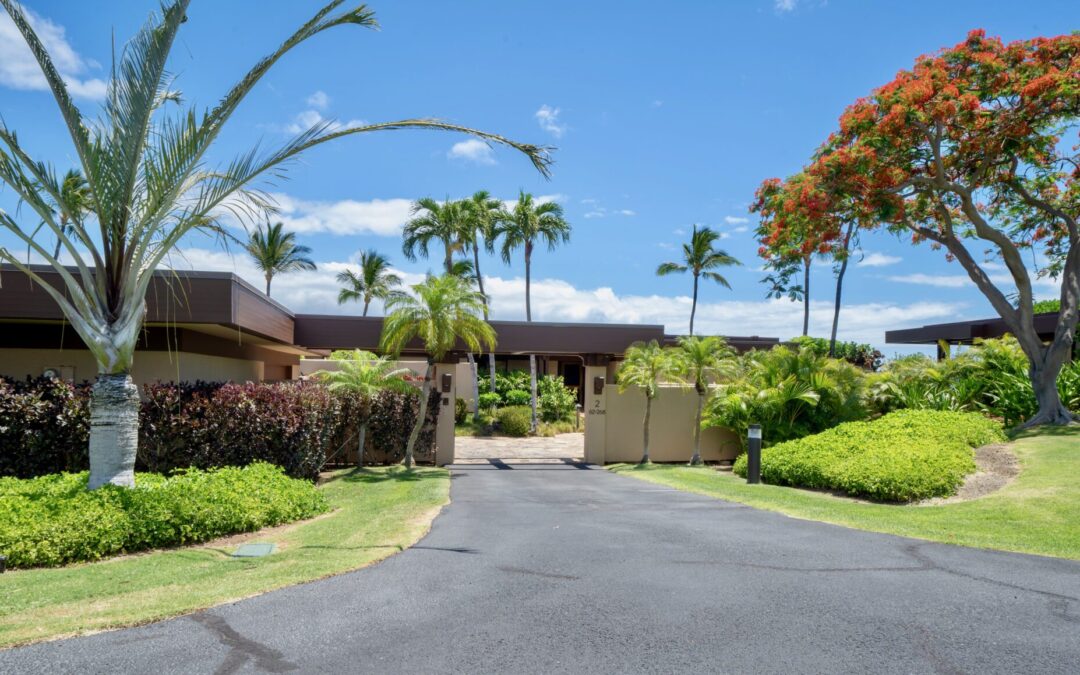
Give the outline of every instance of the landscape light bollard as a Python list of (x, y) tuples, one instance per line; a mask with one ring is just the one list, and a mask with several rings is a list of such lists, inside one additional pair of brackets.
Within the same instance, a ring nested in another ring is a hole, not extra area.
[(762, 435), (761, 426), (757, 424), (749, 425), (748, 434), (747, 479), (747, 484), (755, 484), (760, 483), (760, 473), (761, 451)]

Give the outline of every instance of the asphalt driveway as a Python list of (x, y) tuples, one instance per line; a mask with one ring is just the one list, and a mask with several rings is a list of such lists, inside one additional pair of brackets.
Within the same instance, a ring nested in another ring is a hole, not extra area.
[(237, 672), (676, 672), (1075, 673), (1080, 667), (1080, 563), (952, 547), (803, 521), (672, 490), (579, 465), (532, 465), (509, 468), (475, 465), (454, 470), (452, 502), (419, 545), (370, 568), (153, 625), (0, 652), (0, 673)]

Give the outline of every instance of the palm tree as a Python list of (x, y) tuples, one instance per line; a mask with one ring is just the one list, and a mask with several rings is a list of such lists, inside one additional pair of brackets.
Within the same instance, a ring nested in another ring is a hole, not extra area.
[(252, 232), (245, 248), (259, 270), (263, 272), (266, 282), (266, 295), (270, 297), (272, 277), (279, 274), (305, 270), (309, 271), (317, 269), (315, 263), (307, 255), (311, 253), (311, 248), (295, 243), (296, 233), (283, 231), (283, 223), (279, 222), (273, 224), (267, 223), (266, 229), (259, 227)]
[(698, 396), (694, 433), (694, 445), (690, 465), (700, 465), (702, 462), (700, 454), (700, 439), (704, 404), (709, 394), (709, 385), (717, 380), (722, 376), (732, 374), (734, 366), (734, 352), (721, 337), (698, 337), (691, 336), (679, 338), (677, 347), (672, 354), (674, 360), (673, 367), (674, 373), (686, 384), (694, 388)]
[(639, 387), (645, 395), (646, 403), (643, 421), (643, 456), (638, 464), (644, 465), (650, 463), (649, 444), (649, 427), (652, 401), (659, 395), (659, 381), (674, 373), (674, 364), (671, 355), (659, 345), (655, 339), (647, 343), (636, 343), (627, 349), (624, 360), (620, 363), (617, 373), (618, 391), (623, 392), (630, 387)]
[[(501, 256), (506, 264), (510, 264), (513, 252), (520, 247), (524, 249), (526, 318), (531, 323), (531, 259), (537, 240), (545, 241), (550, 251), (560, 243), (568, 243), (572, 227), (563, 219), (563, 208), (556, 202), (536, 203), (532, 195), (522, 190), (513, 209), (502, 216), (493, 233), (493, 237), (502, 239)], [(537, 370), (535, 354), (530, 354), (531, 428), (534, 433), (537, 427)]]
[[(407, 368), (398, 368), (395, 361), (385, 355), (381, 357), (371, 352), (357, 349), (353, 351), (347, 359), (337, 359), (339, 370), (333, 371), (318, 371), (313, 375), (328, 384), (330, 390), (353, 392), (367, 401), (384, 389), (399, 392), (415, 393), (415, 387), (405, 378), (412, 372)], [(368, 419), (362, 416), (359, 424), (358, 437), (358, 468), (362, 468)]]
[(315, 146), (350, 135), (414, 127), (463, 132), (520, 150), (546, 175), (549, 158), (545, 148), (517, 143), (499, 136), (431, 119), (411, 119), (343, 128), (332, 121), (321, 121), (265, 154), (253, 149), (217, 166), (207, 166), (211, 147), (240, 104), (273, 66), (296, 47), (323, 32), (346, 24), (376, 28), (375, 15), (364, 6), (340, 11), (341, 0), (329, 2), (253, 68), (209, 110), (194, 106), (176, 115), (166, 115), (165, 103), (181, 105), (165, 66), (180, 27), (186, 20), (189, 0), (166, 0), (159, 16), (153, 15), (118, 57), (100, 117), (89, 120), (78, 110), (48, 51), (17, 0), (0, 1), (37, 62), (59, 108), (91, 196), (92, 220), (70, 212), (67, 232), (61, 226), (51, 206), (62, 201), (62, 184), (49, 163), (33, 159), (20, 145), (16, 134), (0, 121), (0, 180), (47, 226), (74, 263), (67, 268), (8, 212), (0, 212), (0, 224), (54, 270), (62, 282), (54, 287), (4, 247), (0, 247), (0, 259), (17, 267), (48, 293), (97, 361), (98, 377), (91, 394), (90, 488), (110, 483), (132, 487), (138, 435), (138, 392), (130, 377), (136, 344), (145, 318), (145, 293), (155, 273), (186, 234), (212, 223), (213, 214), (225, 207), (255, 219), (273, 210), (256, 182), (267, 175), (279, 176), (285, 164)]
[[(484, 289), (483, 278), (480, 268), (479, 248), (481, 238), (488, 252), (494, 252), (495, 228), (498, 222), (506, 216), (503, 202), (492, 197), (487, 190), (479, 190), (464, 202), (466, 212), (465, 227), (461, 237), (472, 247), (474, 262), (474, 269), (479, 289), (484, 298), (484, 317), (486, 321), (489, 317), (490, 301)], [(495, 391), (496, 372), (495, 355), (490, 352), (488, 361), (491, 391)], [(473, 418), (479, 417), (479, 406)], [(478, 384), (476, 389), (478, 394)]]
[(396, 294), (386, 302), (389, 313), (384, 322), (379, 349), (388, 354), (398, 354), (411, 339), (418, 338), (423, 342), (428, 358), (421, 396), (418, 417), (408, 438), (404, 463), (406, 468), (412, 468), (415, 444), (425, 419), (435, 367), (459, 341), (472, 351), (478, 351), (484, 348), (494, 349), (496, 334), (492, 327), (482, 319), (483, 300), (479, 292), (463, 280), (453, 275), (430, 276), (422, 283), (412, 286), (413, 295)]
[(363, 301), (363, 316), (367, 316), (370, 304), (373, 299), (386, 300), (402, 282), (401, 277), (390, 271), (390, 260), (371, 248), (360, 253), (359, 274), (347, 269), (337, 275), (337, 280), (343, 287), (339, 290), (338, 301), (339, 306), (351, 301)]
[(719, 233), (707, 227), (699, 229), (695, 224), (690, 242), (683, 244), (683, 262), (665, 262), (658, 266), (656, 274), (660, 276), (691, 271), (693, 275), (693, 286), (692, 307), (688, 334), (693, 335), (700, 276), (731, 289), (730, 285), (726, 278), (714, 270), (723, 267), (741, 265), (739, 261), (722, 250), (714, 249), (714, 244), (720, 237)]
[(403, 232), (403, 251), (408, 260), (415, 261), (418, 255), (425, 258), (429, 257), (429, 247), (434, 243), (441, 243), (443, 247), (443, 271), (448, 274), (453, 274), (453, 254), (463, 249), (463, 242), (461, 236), (466, 215), (462, 202), (447, 200), (441, 203), (429, 197), (417, 200), (412, 207), (413, 218), (406, 223)]

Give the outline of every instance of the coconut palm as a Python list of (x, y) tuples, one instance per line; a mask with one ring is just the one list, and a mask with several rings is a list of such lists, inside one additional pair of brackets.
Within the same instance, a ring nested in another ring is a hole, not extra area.
[[(479, 250), (482, 243), (489, 252), (493, 251), (495, 225), (504, 215), (504, 206), (501, 201), (492, 197), (488, 191), (480, 190), (461, 202), (464, 209), (464, 217), (459, 238), (467, 248), (471, 248), (473, 256), (473, 273), (480, 292), (484, 299), (484, 320), (489, 319), (489, 299), (484, 289), (483, 277), (481, 272)], [(496, 371), (495, 362), (495, 355), (491, 353), (488, 360), (491, 391), (495, 390)], [(474, 363), (470, 362), (473, 369), (472, 375), (474, 382), (473, 388), (474, 400), (479, 400), (479, 385)], [(479, 419), (480, 409), (477, 404), (474, 414), (474, 421)]]
[(312, 147), (349, 135), (410, 128), (428, 128), (463, 132), (525, 152), (543, 174), (549, 161), (545, 148), (516, 143), (502, 137), (430, 119), (414, 119), (347, 127), (323, 120), (266, 153), (254, 149), (220, 165), (209, 165), (210, 149), (242, 101), (284, 55), (315, 36), (342, 25), (376, 26), (374, 14), (364, 6), (341, 11), (341, 0), (329, 2), (251, 70), (209, 110), (194, 107), (169, 115), (165, 103), (181, 104), (165, 67), (180, 26), (186, 21), (189, 0), (166, 0), (159, 16), (153, 14), (116, 60), (100, 117), (88, 120), (77, 108), (48, 51), (17, 0), (0, 0), (37, 62), (58, 105), (91, 197), (92, 219), (72, 212), (65, 232), (51, 206), (62, 201), (62, 183), (48, 162), (33, 160), (12, 131), (0, 121), (0, 180), (43, 222), (74, 263), (68, 269), (8, 212), (0, 212), (0, 224), (54, 270), (61, 282), (54, 287), (4, 247), (0, 249), (0, 259), (19, 268), (47, 292), (91, 352), (98, 366), (98, 377), (91, 394), (90, 488), (107, 483), (133, 486), (138, 434), (138, 394), (130, 376), (136, 344), (145, 318), (145, 294), (154, 274), (185, 235), (208, 224), (225, 207), (245, 218), (260, 219), (272, 209), (256, 182), (267, 174), (279, 177), (284, 165)]
[(337, 275), (337, 281), (342, 286), (338, 295), (338, 304), (363, 301), (363, 316), (367, 316), (370, 304), (373, 299), (386, 300), (402, 282), (401, 277), (391, 271), (389, 259), (372, 249), (360, 253), (359, 273), (346, 269)]
[(689, 334), (693, 335), (699, 287), (699, 279), (703, 277), (730, 289), (730, 285), (726, 278), (714, 270), (724, 267), (742, 265), (739, 261), (722, 250), (714, 248), (714, 244), (719, 240), (721, 234), (707, 227), (699, 229), (695, 224), (690, 242), (683, 244), (683, 262), (666, 262), (659, 265), (656, 272), (659, 277), (675, 273), (693, 272), (693, 286), (692, 307), (689, 326)]
[[(406, 379), (412, 372), (407, 368), (399, 368), (394, 360), (385, 356), (380, 357), (370, 351), (356, 349), (346, 358), (337, 359), (338, 371), (318, 371), (313, 376), (328, 384), (330, 390), (353, 392), (367, 401), (383, 390), (415, 394), (414, 386)], [(367, 417), (361, 417), (358, 432), (358, 457), (357, 466), (362, 468), (367, 426)]]
[(671, 354), (660, 346), (655, 339), (647, 343), (637, 342), (628, 348), (617, 372), (618, 391), (623, 392), (632, 387), (641, 388), (646, 400), (643, 422), (643, 455), (639, 464), (650, 464), (649, 428), (652, 402), (658, 396), (660, 382), (673, 374), (675, 370)]
[(492, 327), (482, 318), (483, 300), (480, 294), (472, 285), (453, 275), (430, 276), (422, 283), (412, 286), (413, 295), (396, 294), (387, 301), (388, 315), (384, 322), (379, 348), (385, 353), (397, 355), (415, 337), (423, 342), (427, 356), (427, 363), (421, 396), (418, 417), (409, 436), (404, 460), (406, 468), (412, 468), (415, 444), (425, 419), (435, 367), (460, 341), (470, 350), (494, 349), (496, 334)]
[[(501, 256), (506, 264), (510, 264), (513, 252), (520, 247), (524, 249), (526, 318), (531, 323), (531, 260), (537, 241), (544, 241), (550, 251), (560, 243), (566, 243), (570, 240), (571, 227), (563, 217), (563, 208), (556, 202), (537, 203), (532, 195), (522, 190), (513, 209), (503, 214), (493, 232), (493, 238), (501, 238)], [(537, 370), (535, 354), (530, 354), (531, 429), (535, 433), (537, 425)]]
[(735, 365), (733, 358), (735, 353), (721, 337), (705, 337), (686, 336), (679, 338), (677, 348), (672, 352), (673, 364), (673, 372), (687, 385), (693, 387), (698, 396), (698, 401), (695, 420), (693, 453), (689, 465), (700, 465), (702, 462), (700, 454), (700, 438), (704, 405), (709, 393), (709, 385), (723, 376), (733, 374)]
[(270, 297), (272, 278), (278, 274), (300, 271), (311, 271), (317, 269), (316, 265), (307, 255), (311, 253), (311, 248), (295, 243), (296, 233), (284, 231), (282, 222), (272, 224), (267, 223), (265, 230), (261, 227), (256, 228), (251, 234), (245, 248), (259, 270), (263, 272), (266, 283), (266, 295)]
[(430, 245), (440, 243), (443, 247), (443, 271), (448, 274), (453, 274), (453, 253), (463, 250), (464, 243), (461, 236), (466, 216), (465, 208), (461, 202), (448, 200), (441, 203), (431, 198), (421, 198), (412, 205), (413, 216), (406, 224), (403, 231), (403, 252), (410, 261), (414, 261), (419, 257), (428, 258)]

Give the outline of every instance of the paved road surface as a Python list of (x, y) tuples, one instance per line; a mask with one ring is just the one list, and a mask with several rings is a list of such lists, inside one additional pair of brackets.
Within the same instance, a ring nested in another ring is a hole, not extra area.
[(951, 547), (807, 522), (663, 488), (596, 469), (538, 465), (502, 469), (488, 465), (455, 469), (451, 504), (419, 545), (371, 568), (157, 624), (0, 653), (0, 672), (96, 673), (239, 672), (500, 672), (629, 672), (1076, 673), (1080, 667), (1080, 563)]

